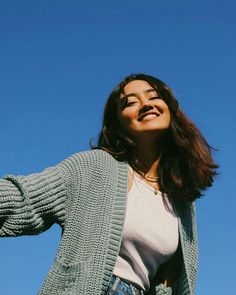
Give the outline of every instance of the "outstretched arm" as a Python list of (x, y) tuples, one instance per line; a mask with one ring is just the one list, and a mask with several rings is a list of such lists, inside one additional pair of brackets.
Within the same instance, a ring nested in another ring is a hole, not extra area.
[(7, 176), (0, 180), (0, 237), (9, 236), (30, 235), (37, 234), (49, 228), (52, 224), (57, 223), (63, 226), (64, 222), (66, 194), (66, 188), (63, 173), (62, 165), (58, 165), (47, 169), (40, 173), (36, 173), (28, 176)]

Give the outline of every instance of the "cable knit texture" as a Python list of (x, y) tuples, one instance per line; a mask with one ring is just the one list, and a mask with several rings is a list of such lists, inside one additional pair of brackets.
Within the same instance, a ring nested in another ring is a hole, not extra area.
[[(58, 223), (62, 228), (62, 237), (54, 263), (48, 274), (43, 287), (39, 295), (81, 295), (88, 294), (95, 295), (104, 294), (111, 278), (120, 247), (126, 210), (128, 165), (124, 162), (119, 162), (106, 152), (101, 150), (94, 150), (75, 154), (54, 167), (47, 169), (40, 173), (36, 173), (28, 176), (7, 176), (0, 180), (0, 236), (13, 236), (37, 234), (46, 230), (54, 223)], [(183, 257), (183, 264), (180, 276), (175, 285), (167, 288), (162, 285), (157, 285), (152, 295), (193, 295), (197, 270), (197, 236), (194, 204), (176, 205)]]

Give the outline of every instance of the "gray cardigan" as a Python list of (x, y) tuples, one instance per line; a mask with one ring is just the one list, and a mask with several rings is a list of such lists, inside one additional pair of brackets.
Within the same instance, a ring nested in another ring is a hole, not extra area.
[[(62, 237), (55, 261), (48, 274), (43, 287), (39, 295), (95, 295), (104, 294), (112, 275), (113, 270), (120, 247), (126, 208), (128, 164), (124, 162), (119, 162), (106, 152), (101, 150), (94, 150), (75, 154), (54, 167), (49, 168), (40, 173), (36, 173), (28, 176), (7, 176), (0, 180), (0, 237), (38, 234), (48, 229), (52, 224), (57, 223), (62, 227)], [(183, 206), (175, 205), (179, 216), (178, 222), (183, 260), (181, 273), (177, 282), (173, 287), (156, 286), (152, 294), (193, 295), (197, 270), (197, 236), (194, 204), (188, 203)]]

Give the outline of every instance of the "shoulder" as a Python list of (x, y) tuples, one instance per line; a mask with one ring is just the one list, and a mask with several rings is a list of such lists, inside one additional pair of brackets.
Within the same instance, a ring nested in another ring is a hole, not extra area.
[(72, 160), (77, 161), (90, 163), (91, 162), (95, 163), (94, 162), (102, 160), (102, 161), (113, 162), (118, 162), (114, 157), (107, 152), (101, 149), (94, 149), (92, 150), (85, 151), (79, 152), (74, 154), (69, 157)]
[(84, 172), (87, 170), (91, 171), (92, 168), (92, 170), (96, 169), (101, 170), (108, 169), (109, 167), (114, 168), (117, 166), (118, 162), (114, 157), (107, 152), (103, 150), (99, 149), (93, 149), (95, 150), (91, 150), (79, 152), (73, 154), (60, 163), (60, 166), (66, 167), (69, 170), (75, 170), (79, 171)]

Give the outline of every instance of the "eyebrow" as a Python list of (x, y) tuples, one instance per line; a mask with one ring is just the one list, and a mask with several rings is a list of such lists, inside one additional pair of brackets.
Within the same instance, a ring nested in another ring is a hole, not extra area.
[[(120, 99), (122, 100), (127, 99), (129, 97), (133, 96), (137, 97), (137, 94), (135, 93), (130, 93), (126, 95), (125, 95)], [(157, 92), (153, 89), (148, 89), (143, 92), (144, 93), (156, 92), (155, 93)]]

